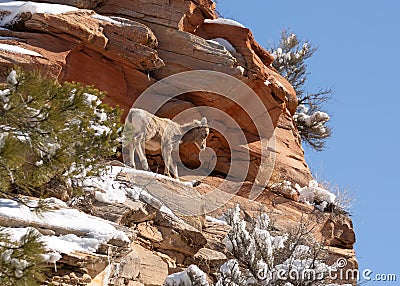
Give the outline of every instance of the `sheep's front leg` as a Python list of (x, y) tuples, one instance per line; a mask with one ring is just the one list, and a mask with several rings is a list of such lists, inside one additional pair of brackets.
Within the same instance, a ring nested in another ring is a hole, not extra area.
[(136, 140), (133, 140), (129, 145), (129, 165), (135, 169), (136, 169), (135, 162), (135, 154), (136, 144), (137, 144)]
[(144, 138), (141, 138), (137, 147), (137, 150), (141, 163), (143, 169), (148, 171), (149, 170), (149, 166), (145, 154), (144, 146), (145, 142)]

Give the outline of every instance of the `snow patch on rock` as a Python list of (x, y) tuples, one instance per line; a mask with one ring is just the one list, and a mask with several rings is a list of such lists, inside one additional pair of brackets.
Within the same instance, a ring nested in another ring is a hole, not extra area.
[(214, 38), (216, 39), (208, 40), (207, 41), (218, 45), (224, 47), (227, 51), (236, 53), (236, 49), (233, 46), (229, 41), (223, 38)]
[(219, 19), (205, 19), (205, 21), (203, 22), (207, 23), (220, 24), (225, 25), (238, 26), (236, 27), (247, 28), (244, 25), (239, 22), (236, 21), (231, 19), (221, 18), (217, 18)]
[(39, 57), (43, 57), (42, 55), (36, 52), (14, 45), (6, 44), (0, 44), (0, 51), (4, 51), (12, 53), (22, 54), (34, 56)]
[(0, 11), (9, 13), (0, 18), (0, 26), (4, 27), (4, 26), (13, 24), (18, 21), (20, 13), (29, 13), (34, 14), (38, 13), (55, 14), (60, 14), (74, 11), (78, 10), (78, 8), (66, 5), (59, 4), (39, 3), (23, 1), (13, 1), (5, 2), (1, 1), (0, 4)]
[(177, 273), (172, 274), (167, 277), (163, 285), (166, 286), (170, 286), (181, 285), (190, 286), (194, 285), (201, 286), (209, 286), (209, 283), (208, 283), (206, 274), (202, 271), (195, 265), (191, 265), (184, 271)]
[[(88, 215), (76, 209), (66, 208), (65, 203), (59, 200), (52, 198), (54, 208), (48, 211), (42, 212), (39, 215), (34, 209), (37, 205), (39, 200), (28, 200), (23, 204), (13, 200), (2, 198), (0, 201), (0, 216), (7, 219), (20, 221), (26, 224), (38, 224), (42, 226), (46, 226), (50, 229), (56, 227), (67, 231), (85, 233), (90, 237), (98, 239), (101, 243), (109, 241), (111, 239), (120, 239), (124, 241), (129, 241), (129, 239), (125, 233), (116, 229), (111, 224), (104, 220), (93, 216)], [(52, 206), (50, 200), (45, 200), (45, 203), (50, 201), (50, 206)]]

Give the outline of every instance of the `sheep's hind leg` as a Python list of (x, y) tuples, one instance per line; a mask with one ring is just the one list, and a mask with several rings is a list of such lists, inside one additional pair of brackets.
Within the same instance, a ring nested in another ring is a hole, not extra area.
[(172, 161), (172, 166), (173, 164), (172, 170), (173, 168), (173, 174), (176, 179), (179, 180), (178, 171), (177, 165), (175, 161), (173, 159)]
[(177, 163), (175, 161), (172, 157), (172, 153), (175, 149), (178, 153), (179, 151), (179, 145), (175, 145), (177, 146), (173, 146), (172, 150), (171, 148), (170, 158), (171, 162), (170, 162), (173, 174), (176, 179), (179, 180), (178, 171)]
[(163, 146), (162, 149), (162, 154), (164, 161), (165, 166), (164, 169), (164, 175), (171, 177), (170, 171), (171, 165), (172, 152), (171, 147), (167, 146)]

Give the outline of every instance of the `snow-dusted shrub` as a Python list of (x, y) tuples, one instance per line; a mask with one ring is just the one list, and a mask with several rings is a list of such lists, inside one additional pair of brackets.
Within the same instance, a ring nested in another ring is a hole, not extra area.
[(287, 180), (282, 180), (284, 181), (272, 182), (268, 184), (268, 188), (269, 190), (278, 194), (280, 194), (286, 197), (291, 198), (297, 195), (297, 191), (296, 188), (293, 187), (291, 182)]
[(319, 186), (317, 181), (314, 180), (310, 181), (309, 186), (300, 189), (300, 192), (299, 201), (305, 203), (314, 205), (323, 212), (329, 206), (335, 205), (336, 203), (336, 195), (329, 191)]
[[(296, 92), (299, 106), (295, 120), (301, 137), (304, 142), (319, 152), (324, 149), (326, 140), (331, 136), (331, 130), (326, 124), (329, 120), (329, 116), (325, 113), (321, 111), (324, 104), (331, 99), (332, 90), (328, 88), (319, 90), (318, 92), (308, 92), (304, 87), (310, 73), (307, 68), (305, 61), (313, 56), (317, 49), (312, 46), (309, 42), (300, 40), (297, 35), (284, 30), (281, 35), (281, 39), (279, 43), (269, 49), (275, 60), (272, 65), (276, 70), (290, 82)], [(307, 110), (303, 109), (307, 106)]]
[(216, 286), (232, 286), (247, 285), (247, 280), (240, 270), (239, 263), (236, 259), (231, 259), (222, 265), (220, 268), (219, 280), (217, 281)]
[(350, 215), (353, 204), (354, 199), (348, 189), (342, 189), (338, 187), (333, 187), (332, 191), (335, 195), (336, 196), (336, 200), (335, 204), (333, 208), (333, 212), (341, 214)]
[(326, 253), (322, 245), (315, 240), (308, 226), (304, 223), (284, 234), (280, 234), (275, 231), (271, 225), (269, 216), (265, 213), (262, 213), (257, 217), (250, 220), (247, 216), (247, 221), (241, 218), (241, 212), (239, 206), (230, 210), (226, 213), (226, 220), (232, 228), (225, 243), (233, 258), (221, 266), (217, 286), (273, 285), (324, 285), (328, 276), (330, 268), (324, 261)]
[[(353, 197), (349, 190), (342, 188), (335, 184), (329, 182), (323, 181), (318, 184), (321, 188), (325, 190), (331, 194), (330, 196), (335, 198), (333, 203), (328, 203), (324, 210), (327, 212), (330, 212), (334, 214), (342, 214), (347, 216), (350, 215), (352, 206), (354, 201)], [(314, 185), (317, 183), (315, 181)], [(312, 184), (312, 182), (309, 183)]]
[(349, 215), (353, 200), (348, 190), (343, 190), (326, 182), (320, 184), (315, 180), (311, 180), (308, 186), (300, 187), (300, 186), (282, 178), (278, 175), (273, 174), (270, 181), (267, 186), (268, 190), (292, 199), (298, 196), (298, 202), (305, 203), (314, 206), (322, 212), (331, 212), (337, 214)]
[(297, 126), (300, 135), (303, 140), (304, 141), (316, 150), (323, 150), (325, 143), (326, 139), (330, 137), (332, 133), (331, 128), (325, 124), (329, 123), (330, 117), (327, 113), (317, 110), (316, 105), (309, 108), (304, 105), (299, 105), (295, 115), (294, 116), (294, 120)]
[(315, 180), (310, 180), (309, 185), (302, 188), (297, 185), (295, 187), (300, 194), (299, 198), (299, 202), (308, 204), (313, 205), (318, 209), (323, 212), (330, 212), (336, 214), (340, 214), (349, 215), (353, 200), (348, 190), (343, 190), (337, 186), (333, 186), (326, 182), (319, 183)]

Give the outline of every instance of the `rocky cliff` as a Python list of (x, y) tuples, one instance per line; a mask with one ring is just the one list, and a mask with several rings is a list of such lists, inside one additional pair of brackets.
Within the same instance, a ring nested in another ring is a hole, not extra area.
[[(72, 6), (66, 11), (57, 12), (53, 6), (44, 9), (25, 7), (14, 7), (0, 6), (0, 20), (7, 29), (0, 29), (0, 70), (3, 77), (14, 66), (30, 69), (37, 69), (61, 81), (74, 81), (92, 85), (108, 93), (104, 101), (112, 105), (119, 105), (124, 111), (124, 119), (133, 103), (147, 88), (169, 76), (188, 71), (204, 70), (220, 72), (233, 77), (250, 87), (268, 112), (273, 127), (275, 142), (273, 150), (275, 162), (271, 177), (306, 186), (313, 177), (306, 163), (298, 132), (292, 118), (297, 106), (296, 94), (290, 84), (270, 66), (274, 58), (258, 44), (248, 28), (212, 20), (218, 18), (213, 1), (209, 0), (78, 0), (50, 0), (45, 2)], [(174, 220), (144, 201), (131, 201), (123, 204), (94, 203), (89, 212), (120, 225), (127, 230), (135, 233), (136, 239), (131, 248), (117, 244), (109, 246), (116, 254), (120, 272), (111, 277), (103, 252), (91, 257), (72, 257), (63, 262), (67, 266), (63, 271), (67, 277), (63, 280), (62, 275), (53, 280), (58, 283), (65, 283), (76, 269), (96, 266), (87, 278), (93, 286), (105, 277), (114, 279), (111, 285), (161, 285), (168, 273), (173, 273), (193, 263), (199, 264), (206, 273), (212, 273), (226, 258), (221, 241), (228, 231), (224, 226), (210, 222), (200, 222), (192, 225)], [(246, 111), (228, 98), (214, 93), (200, 91), (181, 94), (158, 109), (158, 116), (171, 118), (189, 108), (203, 106), (219, 109), (233, 118), (245, 136), (246, 142), (240, 147), (250, 152), (250, 160), (245, 182), (238, 193), (223, 207), (213, 212), (215, 216), (238, 203), (250, 214), (265, 206), (273, 211), (279, 229), (285, 230), (306, 217), (311, 221), (319, 221), (313, 233), (337, 256), (348, 258), (352, 268), (357, 266), (353, 249), (355, 238), (351, 220), (345, 216), (315, 212), (314, 207), (297, 202), (297, 194), (281, 194), (265, 189), (256, 201), (248, 201), (248, 194), (262, 165), (262, 140)], [(231, 149), (221, 132), (213, 131), (207, 144), (213, 149), (217, 157), (215, 168), (211, 176), (201, 179), (201, 184), (192, 190), (198, 194), (207, 194), (226, 177), (230, 170)], [(181, 154), (185, 164), (196, 167), (198, 163), (198, 150), (194, 145), (182, 146)], [(162, 168), (161, 153), (149, 153), (148, 158), (154, 170)], [(26, 49), (21, 53), (10, 47), (18, 47)], [(229, 44), (221, 44), (219, 39), (225, 39)], [(222, 119), (222, 126), (230, 125)], [(168, 185), (169, 190), (177, 187)]]

